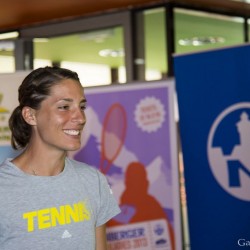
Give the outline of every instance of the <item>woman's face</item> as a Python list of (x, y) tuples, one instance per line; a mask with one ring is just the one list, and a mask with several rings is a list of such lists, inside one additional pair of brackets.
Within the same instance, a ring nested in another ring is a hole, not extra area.
[(32, 135), (31, 142), (35, 142), (35, 145), (39, 146), (46, 147), (52, 150), (54, 149), (64, 151), (78, 150), (81, 145), (81, 134), (86, 121), (85, 113), (84, 112), (86, 105), (86, 100), (81, 85), (77, 81), (70, 79), (65, 79), (51, 88), (50, 95), (41, 104), (40, 110), (35, 110), (35, 121), (34, 132)]

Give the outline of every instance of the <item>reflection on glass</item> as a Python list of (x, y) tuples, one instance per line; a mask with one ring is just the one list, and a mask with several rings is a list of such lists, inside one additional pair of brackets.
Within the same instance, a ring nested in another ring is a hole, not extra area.
[(15, 71), (15, 62), (13, 54), (14, 54), (14, 42), (11, 40), (0, 40), (0, 73), (11, 73)]
[(167, 75), (167, 56), (166, 47), (165, 16), (165, 12), (164, 8), (157, 8), (153, 9), (144, 11), (145, 39), (145, 79), (149, 81), (152, 80), (158, 80)]
[(34, 69), (36, 69), (42, 67), (48, 66), (52, 66), (52, 64), (50, 60), (40, 59), (34, 59), (34, 63), (33, 61), (34, 65)]
[(243, 18), (231, 17), (224, 16), (220, 15), (210, 14), (203, 12), (183, 10), (184, 9), (177, 9), (174, 11), (175, 21), (175, 44), (177, 53), (184, 53), (188, 52), (205, 50), (210, 49), (235, 45), (243, 43), (243, 37), (244, 39), (243, 30)]
[(86, 86), (104, 85), (114, 83), (114, 79), (112, 79), (112, 72), (117, 72), (119, 81), (124, 80), (124, 76), (119, 76), (120, 72), (119, 68), (125, 66), (124, 61), (123, 31), (122, 27), (111, 27), (111, 28), (75, 34), (40, 40), (34, 39), (34, 55), (35, 59), (50, 61), (52, 65), (59, 65), (63, 67), (67, 67), (78, 72), (85, 87)]
[[(67, 68), (73, 70), (77, 72), (81, 82), (84, 87), (93, 86), (106, 85), (110, 84), (111, 80), (110, 75), (110, 69), (108, 65), (93, 64), (83, 63), (79, 63), (63, 61), (61, 63), (61, 67)], [(102, 81), (99, 80), (102, 79)]]

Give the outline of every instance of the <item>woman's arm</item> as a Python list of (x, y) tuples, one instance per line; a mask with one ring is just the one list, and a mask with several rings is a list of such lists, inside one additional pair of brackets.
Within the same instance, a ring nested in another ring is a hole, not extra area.
[(96, 250), (107, 250), (107, 246), (106, 229), (106, 225), (104, 225), (106, 224), (102, 225), (98, 227), (96, 227)]

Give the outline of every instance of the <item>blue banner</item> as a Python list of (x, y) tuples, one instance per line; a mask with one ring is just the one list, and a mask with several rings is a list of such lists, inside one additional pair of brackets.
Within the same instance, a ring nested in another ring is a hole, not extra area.
[(250, 136), (250, 45), (244, 45), (237, 47), (221, 49), (193, 54), (178, 56), (174, 57), (174, 63), (176, 79), (176, 87), (178, 100), (180, 121), (180, 132), (183, 151), (184, 169), (186, 187), (191, 250), (226, 250), (250, 247)]

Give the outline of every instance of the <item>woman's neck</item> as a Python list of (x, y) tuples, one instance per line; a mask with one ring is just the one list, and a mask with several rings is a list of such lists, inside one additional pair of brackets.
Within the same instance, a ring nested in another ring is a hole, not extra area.
[(41, 152), (35, 151), (28, 147), (27, 148), (27, 149), (12, 161), (13, 163), (23, 171), (29, 174), (41, 176), (52, 176), (60, 174), (63, 171), (65, 163), (66, 152), (54, 153), (56, 152)]

